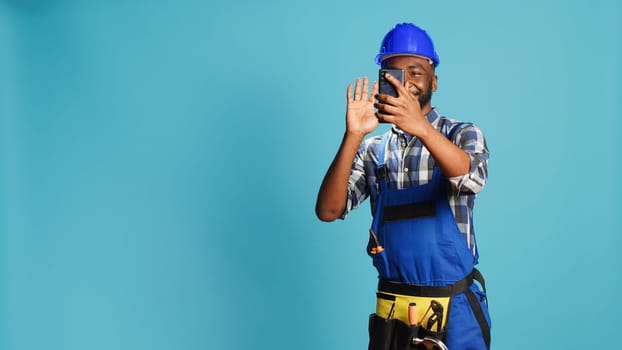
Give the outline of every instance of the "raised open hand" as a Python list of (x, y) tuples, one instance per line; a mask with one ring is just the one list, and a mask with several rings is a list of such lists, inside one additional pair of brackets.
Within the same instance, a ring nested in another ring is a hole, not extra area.
[(378, 83), (374, 81), (371, 94), (369, 94), (369, 81), (367, 77), (363, 79), (357, 78), (353, 95), (352, 90), (352, 84), (348, 84), (347, 93), (346, 127), (348, 132), (367, 134), (375, 130), (379, 123), (375, 113), (374, 105), (375, 97), (378, 91)]

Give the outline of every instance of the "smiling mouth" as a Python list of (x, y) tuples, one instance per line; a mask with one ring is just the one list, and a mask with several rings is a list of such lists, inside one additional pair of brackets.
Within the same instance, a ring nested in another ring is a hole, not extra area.
[(413, 96), (418, 97), (421, 95), (421, 91), (420, 91), (416, 89), (410, 89), (409, 91)]

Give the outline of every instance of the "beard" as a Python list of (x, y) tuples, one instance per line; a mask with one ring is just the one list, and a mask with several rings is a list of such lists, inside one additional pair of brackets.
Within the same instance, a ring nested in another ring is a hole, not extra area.
[(425, 91), (419, 91), (417, 95), (420, 105), (421, 109), (422, 108), (429, 103), (430, 103), (432, 95), (432, 80), (430, 80), (427, 87)]

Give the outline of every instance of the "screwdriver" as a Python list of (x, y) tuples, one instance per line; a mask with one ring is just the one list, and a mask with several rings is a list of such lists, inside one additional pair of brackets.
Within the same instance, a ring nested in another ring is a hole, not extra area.
[(412, 326), (416, 326), (418, 322), (417, 319), (417, 307), (415, 302), (410, 302), (408, 308), (408, 318), (409, 326), (414, 327)]
[(378, 239), (372, 228), (369, 229), (370, 236), (376, 246), (371, 249), (371, 254), (376, 254), (381, 252), (385, 250), (384, 249), (380, 244)]

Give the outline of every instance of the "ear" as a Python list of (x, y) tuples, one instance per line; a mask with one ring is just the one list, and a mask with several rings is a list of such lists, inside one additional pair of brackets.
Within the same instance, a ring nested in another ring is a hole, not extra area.
[(432, 83), (432, 92), (436, 92), (437, 90), (438, 79), (437, 75), (434, 75)]

